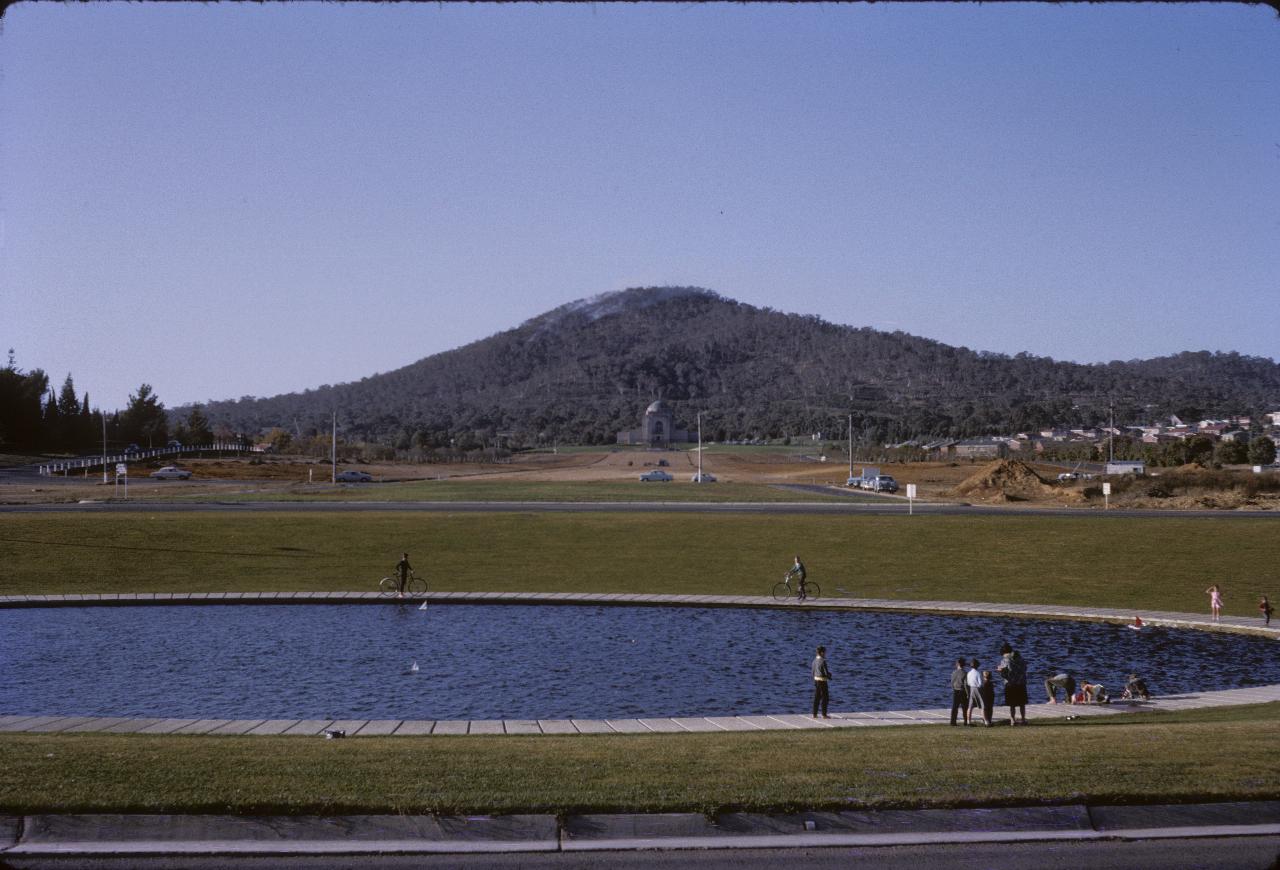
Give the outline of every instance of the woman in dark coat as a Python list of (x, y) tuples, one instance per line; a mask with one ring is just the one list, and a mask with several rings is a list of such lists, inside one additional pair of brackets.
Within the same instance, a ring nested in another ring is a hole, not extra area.
[(1025, 659), (1006, 642), (1001, 647), (1002, 656), (998, 670), (1004, 681), (1004, 692), (1005, 704), (1010, 708), (1011, 725), (1027, 724), (1025, 707), (1027, 703), (1026, 670)]

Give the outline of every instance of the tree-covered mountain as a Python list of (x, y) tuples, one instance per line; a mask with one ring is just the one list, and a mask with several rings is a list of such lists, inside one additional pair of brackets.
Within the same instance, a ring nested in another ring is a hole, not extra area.
[(1021, 431), (1062, 424), (1098, 424), (1113, 401), (1118, 424), (1176, 414), (1190, 418), (1280, 409), (1280, 365), (1269, 359), (1229, 353), (1189, 352), (1163, 358), (1081, 365), (1023, 353), (1014, 356), (969, 350), (902, 333), (852, 327), (740, 303), (697, 288), (640, 288), (567, 304), (494, 336), (359, 381), (273, 397), (209, 403), (210, 421), (247, 433), (274, 427), (325, 430), (334, 411), (346, 436), (406, 448), (485, 442), (504, 436), (517, 445), (552, 442), (604, 443), (613, 441), (617, 431), (634, 427), (645, 406), (659, 396), (675, 408), (678, 424), (691, 427), (700, 410), (707, 438), (775, 437), (821, 432), (837, 437), (851, 413), (856, 436), (869, 441)]

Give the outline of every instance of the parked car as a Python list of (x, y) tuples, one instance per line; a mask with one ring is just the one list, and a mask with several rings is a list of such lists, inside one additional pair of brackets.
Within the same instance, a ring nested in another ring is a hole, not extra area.
[(175, 466), (165, 466), (150, 474), (150, 477), (160, 480), (171, 479), (190, 479), (192, 475), (192, 471), (181, 469)]
[(177, 440), (170, 440), (167, 445), (168, 448), (175, 449), (182, 449), (183, 447), (182, 443)]
[(1081, 477), (1078, 472), (1065, 472), (1057, 474), (1057, 480), (1060, 482), (1069, 482), (1077, 480)]
[(141, 452), (141, 448), (135, 443), (131, 443), (126, 447), (124, 451), (126, 455), (135, 454)]
[(880, 475), (879, 467), (873, 466), (864, 466), (860, 476), (851, 476), (847, 479), (846, 486), (862, 489), (876, 490), (876, 482)]
[(673, 480), (673, 475), (659, 469), (656, 469), (642, 474), (638, 477), (641, 482), (668, 482)]
[(337, 482), (372, 482), (373, 478), (370, 474), (356, 470), (344, 470), (336, 475)]
[(716, 477), (709, 472), (704, 471), (700, 473), (696, 472), (690, 478), (691, 482), (698, 483), (707, 483), (716, 482)]
[(871, 490), (878, 492), (886, 492), (893, 493), (898, 491), (899, 487), (895, 479), (889, 475), (878, 475), (872, 482)]

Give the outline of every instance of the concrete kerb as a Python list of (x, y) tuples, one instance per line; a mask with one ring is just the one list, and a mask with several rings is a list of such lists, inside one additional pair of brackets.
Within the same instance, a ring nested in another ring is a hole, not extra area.
[[(561, 821), (549, 815), (450, 817), (428, 816), (267, 817), (128, 815), (80, 815), (0, 817), (0, 854), (33, 857), (254, 854), (275, 855), (398, 853), (402, 854), (774, 848), (1071, 841), (1280, 835), (1280, 801), (1177, 806), (1125, 807), (1089, 807), (1081, 805), (979, 809), (816, 812), (786, 814), (729, 813), (712, 820), (700, 814), (571, 815)], [(1146, 827), (1116, 826), (1125, 819)]]
[(366, 591), (317, 592), (223, 592), (185, 593), (171, 597), (156, 593), (93, 595), (22, 595), (0, 596), (0, 608), (47, 607), (249, 605), (308, 605), (328, 603), (407, 606), (414, 604), (478, 604), (612, 606), (718, 607), (955, 614), (1000, 617), (1015, 617), (1128, 624), (1139, 614), (1148, 626), (1181, 628), (1251, 634), (1280, 639), (1280, 620), (1273, 626), (1262, 625), (1254, 618), (1226, 617), (1217, 623), (1200, 614), (1046, 605), (948, 601), (930, 601), (829, 597), (818, 600), (778, 602), (767, 596), (662, 594), (448, 591), (400, 599)]
[[(688, 733), (698, 731), (741, 731), (941, 723), (949, 717), (945, 709), (835, 714), (830, 721), (789, 713), (704, 718), (687, 716), (605, 720), (515, 720), (412, 722), (350, 720), (334, 724), (331, 720), (130, 719), (115, 717), (0, 715), (0, 732), (35, 731), (106, 731), (154, 734), (185, 733), (316, 735), (333, 727), (364, 736), (558, 734), (617, 734)], [(437, 604), (483, 603), (520, 605), (778, 608), (847, 611), (934, 613), (1071, 620), (1129, 624), (1137, 614), (1131, 610), (1037, 605), (843, 598), (781, 603), (763, 597), (565, 593), (437, 592), (403, 601), (366, 592), (335, 592), (312, 595), (279, 593), (214, 593), (190, 593), (180, 599), (118, 595), (113, 597), (74, 595), (8, 596), (0, 600), (0, 608), (13, 607), (298, 604), (317, 602), (414, 606), (424, 601)], [(1162, 698), (1151, 704), (1090, 707), (1038, 704), (1028, 705), (1028, 718), (1107, 715), (1129, 710), (1192, 709), (1230, 704), (1262, 703), (1280, 700), (1280, 684)], [(1253, 620), (1229, 616), (1218, 623), (1200, 615), (1166, 612), (1141, 613), (1146, 625), (1251, 634), (1280, 640), (1280, 624), (1266, 627)]]

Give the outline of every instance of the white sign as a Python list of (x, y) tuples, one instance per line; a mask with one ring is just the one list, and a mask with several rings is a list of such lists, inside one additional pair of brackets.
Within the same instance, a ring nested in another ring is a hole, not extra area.
[(123, 463), (118, 463), (116, 466), (116, 474), (119, 476), (123, 476), (127, 475), (127, 464)]
[(908, 483), (906, 488), (907, 490), (907, 496), (909, 499), (913, 499), (917, 497), (917, 493), (916, 484), (912, 483)]
[(1111, 482), (1104, 482), (1102, 485), (1103, 494), (1107, 496), (1111, 494)]

